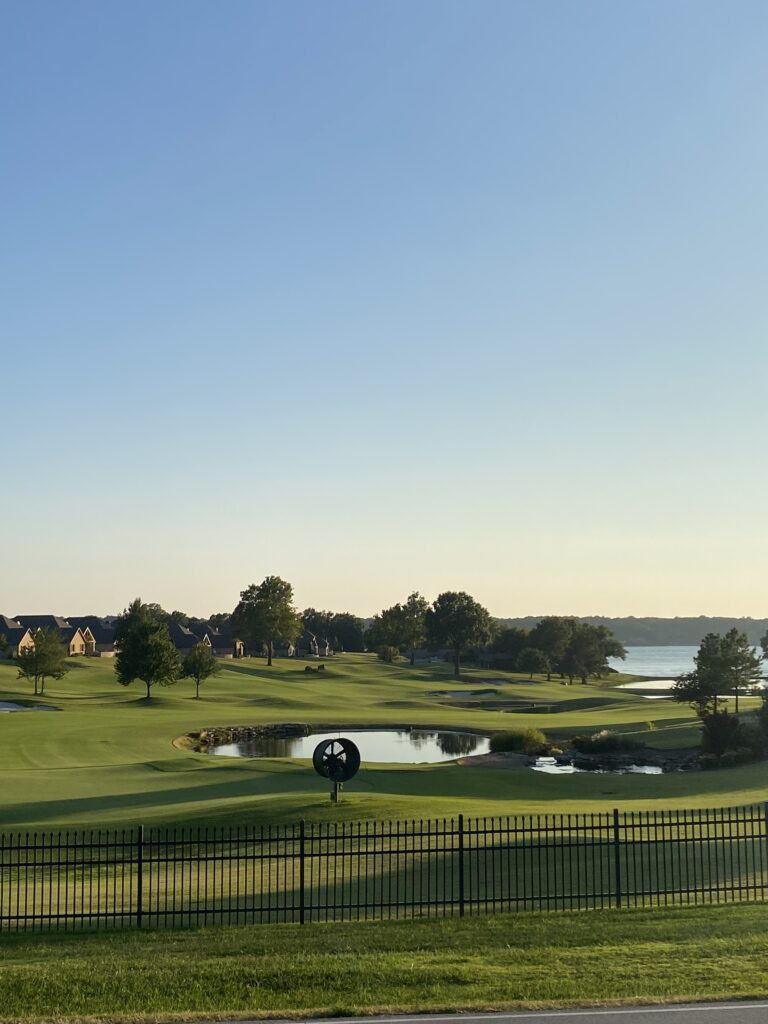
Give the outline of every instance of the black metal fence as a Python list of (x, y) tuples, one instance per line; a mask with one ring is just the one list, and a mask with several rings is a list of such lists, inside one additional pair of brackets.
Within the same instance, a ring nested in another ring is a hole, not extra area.
[(301, 922), (460, 915), (520, 910), (572, 909), (764, 900), (768, 892), (768, 804), (730, 809), (471, 818), (418, 821), (306, 824), (292, 826), (56, 832), (0, 835), (0, 931), (181, 926), (226, 923)]

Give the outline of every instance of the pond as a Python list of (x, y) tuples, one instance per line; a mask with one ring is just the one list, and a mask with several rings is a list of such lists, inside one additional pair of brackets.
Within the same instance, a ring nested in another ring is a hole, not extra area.
[(341, 731), (323, 730), (304, 736), (281, 737), (261, 736), (238, 742), (226, 743), (206, 748), (207, 753), (221, 756), (263, 758), (311, 758), (320, 739), (345, 737), (351, 740), (359, 747), (362, 763), (388, 763), (409, 764), (446, 762), (470, 754), (483, 754), (489, 752), (489, 737), (470, 733), (417, 729), (403, 730), (347, 730)]

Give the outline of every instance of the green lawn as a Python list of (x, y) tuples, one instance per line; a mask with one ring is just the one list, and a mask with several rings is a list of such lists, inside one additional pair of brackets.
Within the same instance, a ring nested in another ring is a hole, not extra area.
[(478, 918), (301, 926), (277, 925), (169, 932), (102, 933), (4, 936), (0, 938), (0, 1021), (162, 1021), (210, 1016), (265, 1017), (460, 1010), (495, 1010), (768, 996), (768, 906), (734, 906), (554, 914), (524, 914)]
[[(328, 660), (324, 678), (303, 673), (303, 662), (281, 661), (269, 670), (261, 659), (225, 663), (221, 674), (207, 683), (198, 702), (190, 680), (157, 692), (147, 705), (141, 686), (125, 689), (115, 684), (112, 661), (77, 659), (66, 679), (49, 685), (44, 701), (62, 710), (55, 713), (14, 713), (1, 715), (0, 767), (4, 782), (0, 796), (0, 827), (7, 830), (83, 825), (272, 822), (307, 820), (422, 817), (601, 810), (617, 805), (626, 809), (721, 806), (764, 800), (768, 787), (768, 764), (707, 773), (682, 773), (656, 777), (595, 775), (545, 776), (523, 768), (471, 768), (454, 763), (431, 766), (364, 766), (336, 808), (328, 802), (327, 787), (306, 762), (214, 758), (174, 747), (173, 740), (184, 733), (215, 725), (304, 722), (328, 727), (385, 724), (497, 730), (532, 723), (554, 737), (609, 727), (635, 732), (651, 746), (681, 746), (697, 742), (698, 728), (691, 710), (669, 702), (650, 701), (615, 689), (615, 683), (568, 687), (488, 670), (466, 670), (466, 682), (454, 684), (447, 664), (410, 668), (406, 663), (388, 666), (367, 655), (346, 655)], [(483, 699), (484, 707), (452, 708), (431, 691), (469, 685), (497, 688), (497, 697)], [(30, 699), (30, 690), (10, 663), (0, 663), (0, 700)], [(558, 706), (556, 714), (506, 713), (487, 705), (520, 698)]]

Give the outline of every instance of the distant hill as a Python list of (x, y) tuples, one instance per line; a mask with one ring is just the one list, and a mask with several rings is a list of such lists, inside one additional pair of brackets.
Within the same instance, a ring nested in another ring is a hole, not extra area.
[[(713, 617), (706, 616), (665, 618), (649, 617), (628, 617), (574, 616), (579, 620), (590, 624), (607, 626), (623, 644), (630, 646), (663, 646), (683, 645), (698, 646), (707, 633), (723, 633), (734, 627), (745, 633), (752, 644), (757, 644), (768, 631), (768, 619)], [(520, 618), (506, 618), (498, 620), (505, 625), (530, 629), (544, 616), (527, 616)]]

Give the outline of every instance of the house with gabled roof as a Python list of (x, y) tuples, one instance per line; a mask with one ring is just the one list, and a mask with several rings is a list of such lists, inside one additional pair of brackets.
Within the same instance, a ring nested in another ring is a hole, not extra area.
[(5, 659), (18, 658), (23, 651), (34, 648), (34, 640), (31, 630), (16, 620), (4, 615), (0, 615), (0, 635), (5, 639), (6, 647), (0, 651), (0, 657)]
[(202, 638), (194, 633), (187, 627), (173, 621), (168, 622), (168, 629), (173, 643), (179, 653), (183, 655), (187, 653), (200, 642), (207, 642), (210, 647), (210, 641), (206, 641)]
[(62, 617), (54, 615), (18, 615), (14, 618), (22, 625), (26, 627), (34, 634), (36, 630), (44, 628), (57, 630), (67, 649), (68, 656), (85, 655), (90, 647), (95, 647), (95, 640), (87, 626), (85, 632)]
[(85, 616), (68, 616), (67, 621), (82, 631), (86, 641), (87, 648), (85, 654), (100, 657), (112, 657), (116, 654), (114, 639), (114, 626), (106, 620), (94, 615)]
[(245, 652), (244, 642), (227, 631), (221, 631), (204, 620), (192, 619), (188, 626), (194, 634), (209, 645), (214, 656), (227, 659), (232, 658), (242, 658)]

